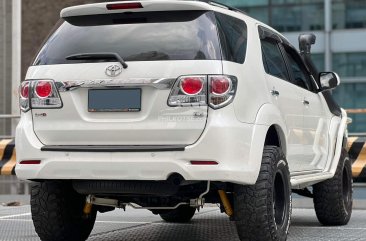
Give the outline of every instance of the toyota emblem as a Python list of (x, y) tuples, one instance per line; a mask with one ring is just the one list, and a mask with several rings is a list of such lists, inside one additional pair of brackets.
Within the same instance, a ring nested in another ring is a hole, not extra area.
[(107, 75), (111, 77), (115, 77), (121, 74), (122, 70), (122, 68), (120, 66), (116, 65), (112, 65), (107, 67), (105, 72), (106, 74)]

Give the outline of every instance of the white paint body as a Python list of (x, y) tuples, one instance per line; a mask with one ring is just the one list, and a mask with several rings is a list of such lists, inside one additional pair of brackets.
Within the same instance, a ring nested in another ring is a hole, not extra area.
[[(345, 111), (342, 118), (331, 115), (323, 96), (307, 91), (287, 82), (266, 74), (263, 65), (258, 25), (266, 26), (243, 14), (200, 2), (178, 1), (165, 1), (142, 2), (146, 11), (169, 10), (207, 10), (220, 12), (243, 20), (247, 23), (248, 35), (246, 61), (242, 64), (225, 61), (197, 61), (131, 62), (128, 69), (115, 79), (146, 78), (177, 78), (182, 75), (199, 74), (223, 74), (236, 76), (238, 80), (237, 92), (233, 102), (224, 108), (214, 110), (206, 106), (196, 107), (169, 107), (166, 102), (171, 90), (160, 90), (147, 86), (142, 87), (142, 111), (134, 113), (88, 113), (87, 108), (87, 89), (83, 88), (69, 92), (60, 93), (64, 105), (62, 109), (44, 110), (32, 110), (23, 114), (16, 132), (17, 160), (16, 173), (20, 179), (70, 179), (131, 180), (165, 180), (173, 173), (179, 173), (186, 180), (204, 180), (228, 182), (243, 184), (255, 184), (259, 173), (266, 133), (274, 125), (280, 136), (282, 147), (287, 159), (291, 173), (291, 181), (293, 188), (301, 188), (330, 178), (334, 175), (340, 155), (347, 117)], [(58, 81), (73, 80), (101, 80), (106, 78), (104, 69), (112, 63), (96, 63), (89, 64), (42, 66), (33, 66), (29, 68), (26, 79), (53, 79)], [(43, 145), (173, 145), (182, 144), (186, 145), (185, 151), (155, 152), (122, 152), (118, 153), (106, 152), (93, 153), (81, 152), (49, 152), (40, 150)], [(105, 14), (105, 3), (69, 8), (62, 11), (61, 16)], [(201, 161), (216, 161), (219, 165), (211, 166), (192, 166), (190, 160)], [(18, 163), (23, 160), (42, 160), (40, 165), (22, 165)], [(274, 87), (282, 94), (276, 98), (270, 94)], [(193, 118), (196, 112), (204, 114), (198, 118)], [(308, 107), (302, 103), (305, 99), (311, 103)], [(40, 117), (45, 112), (48, 117)]]

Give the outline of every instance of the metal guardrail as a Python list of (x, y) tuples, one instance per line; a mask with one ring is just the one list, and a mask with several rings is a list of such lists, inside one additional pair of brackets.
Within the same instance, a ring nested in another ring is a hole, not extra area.
[[(20, 117), (20, 115), (4, 114), (0, 114), (0, 120), (15, 119), (19, 119)], [(0, 139), (6, 139), (13, 138), (13, 136), (1, 135), (0, 134)]]
[(0, 119), (16, 119), (20, 118), (20, 115), (16, 115), (6, 114), (0, 114)]
[(347, 109), (346, 112), (350, 114), (366, 114), (366, 109), (362, 109), (362, 108), (360, 109)]

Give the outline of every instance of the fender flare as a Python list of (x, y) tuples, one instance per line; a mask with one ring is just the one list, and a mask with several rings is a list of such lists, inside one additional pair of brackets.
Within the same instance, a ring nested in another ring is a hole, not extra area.
[[(284, 121), (280, 111), (275, 105), (271, 104), (263, 104), (257, 113), (254, 125), (254, 129), (252, 139), (252, 146), (249, 157), (250, 157), (250, 160), (259, 160), (256, 164), (258, 172), (259, 173), (261, 162), (263, 156), (263, 152), (265, 141), (266, 136), (270, 127), (275, 126), (280, 139), (281, 147), (286, 157), (287, 147), (287, 128)], [(256, 128), (260, 126), (262, 128)]]
[(262, 105), (257, 114), (255, 122), (256, 125), (263, 125), (268, 126), (267, 132), (271, 126), (275, 126), (280, 138), (281, 146), (283, 149), (284, 154), (286, 155), (287, 149), (287, 136), (288, 130), (283, 117), (278, 107), (273, 104), (266, 104)]
[(346, 111), (343, 109), (341, 109), (342, 113), (342, 117), (341, 121), (339, 125), (338, 133), (337, 134), (337, 138), (335, 146), (334, 155), (327, 171), (333, 174), (333, 177), (336, 171), (343, 146), (343, 141), (345, 136), (347, 136), (347, 116), (348, 118)]

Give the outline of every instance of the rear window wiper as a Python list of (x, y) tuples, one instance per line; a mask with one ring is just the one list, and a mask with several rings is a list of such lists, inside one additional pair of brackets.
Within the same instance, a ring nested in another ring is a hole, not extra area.
[(102, 53), (80, 53), (71, 55), (66, 57), (67, 60), (89, 60), (87, 59), (94, 60), (102, 60), (115, 59), (119, 61), (122, 65), (124, 69), (128, 68), (128, 65), (118, 53), (108, 52), (104, 52)]

